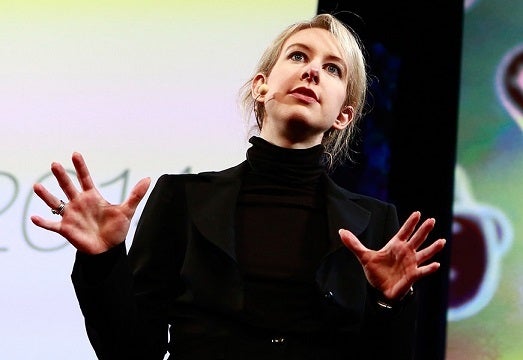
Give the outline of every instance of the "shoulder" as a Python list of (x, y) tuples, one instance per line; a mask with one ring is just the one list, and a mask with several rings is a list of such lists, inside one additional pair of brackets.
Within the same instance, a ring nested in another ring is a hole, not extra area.
[(337, 200), (349, 201), (357, 204), (363, 208), (368, 210), (381, 209), (390, 209), (395, 210), (395, 206), (391, 203), (369, 196), (353, 192), (340, 186), (333, 181), (330, 177), (326, 176), (325, 184), (327, 195), (339, 199)]
[(347, 227), (354, 233), (358, 235), (364, 231), (374, 233), (381, 231), (385, 233), (377, 236), (379, 238), (390, 238), (399, 227), (396, 207), (391, 203), (369, 196), (350, 191), (335, 184), (333, 180), (329, 178), (326, 182), (326, 192), (329, 208), (332, 209), (331, 214), (336, 216), (341, 219), (341, 224), (348, 224)]
[(195, 182), (218, 179), (241, 176), (246, 170), (248, 165), (246, 161), (232, 167), (221, 170), (215, 171), (207, 171), (201, 172), (194, 174), (164, 174), (159, 177), (157, 181), (157, 185), (176, 184), (182, 183)]
[(151, 195), (157, 193), (161, 193), (165, 196), (166, 194), (180, 192), (188, 186), (209, 183), (218, 183), (238, 180), (248, 169), (248, 163), (245, 161), (237, 165), (220, 171), (207, 171), (194, 174), (164, 174), (160, 176), (156, 182)]
[(237, 165), (223, 170), (217, 171), (208, 171), (199, 173), (194, 175), (198, 180), (212, 180), (233, 179), (237, 178), (241, 176), (248, 170), (249, 166), (247, 161), (243, 161), (243, 162)]
[(360, 194), (354, 194), (355, 197), (354, 200), (356, 203), (360, 204), (360, 206), (371, 209), (381, 209), (386, 212), (392, 211), (392, 212), (396, 213), (396, 208), (394, 204), (389, 202), (384, 201), (376, 198)]

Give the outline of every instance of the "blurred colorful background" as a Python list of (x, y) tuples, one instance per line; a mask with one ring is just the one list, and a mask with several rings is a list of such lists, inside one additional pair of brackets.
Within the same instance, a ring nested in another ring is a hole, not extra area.
[(455, 360), (523, 359), (523, 242), (523, 206), (523, 66), (523, 3), (491, 0), (477, 0), (465, 2), (463, 44), (461, 68), (461, 82), (453, 231), (450, 277), (447, 344), (447, 358)]

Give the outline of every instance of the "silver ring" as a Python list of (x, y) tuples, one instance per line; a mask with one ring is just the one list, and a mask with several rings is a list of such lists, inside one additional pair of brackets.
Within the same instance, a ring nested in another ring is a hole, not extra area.
[(64, 212), (65, 208), (66, 205), (64, 201), (60, 200), (60, 205), (57, 207), (51, 210), (53, 214), (62, 216)]

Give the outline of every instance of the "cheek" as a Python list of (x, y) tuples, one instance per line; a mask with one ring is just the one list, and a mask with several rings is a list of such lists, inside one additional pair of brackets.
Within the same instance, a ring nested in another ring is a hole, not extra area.
[(291, 64), (283, 62), (284, 63), (277, 63), (272, 69), (267, 79), (269, 84), (272, 82), (274, 84), (278, 84), (282, 85), (289, 84), (289, 81), (297, 81), (301, 78), (301, 74), (302, 74), (304, 70), (298, 66)]
[(348, 95), (348, 91), (349, 91), (346, 84), (342, 84), (344, 85), (340, 88), (339, 95), (339, 100), (340, 108), (342, 108), (346, 106), (347, 105)]
[(329, 95), (331, 100), (331, 103), (332, 111), (337, 113), (338, 114), (344, 106), (345, 105), (346, 95), (346, 88), (344, 87), (342, 88), (338, 86), (338, 88)]
[(277, 82), (288, 72), (283, 65), (277, 63), (270, 71), (270, 72), (267, 78), (268, 81)]

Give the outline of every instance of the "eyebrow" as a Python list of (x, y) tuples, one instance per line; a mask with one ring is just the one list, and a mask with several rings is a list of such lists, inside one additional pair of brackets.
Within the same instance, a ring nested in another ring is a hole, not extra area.
[[(347, 71), (347, 66), (342, 58), (332, 54), (328, 54), (327, 57), (328, 60), (338, 62), (340, 66), (341, 66), (344, 73), (348, 72)], [(302, 43), (292, 43), (285, 48), (285, 53), (294, 47), (301, 48), (306, 50), (310, 52), (314, 50), (313, 49), (307, 45)]]

